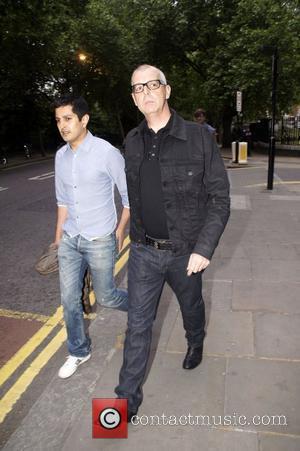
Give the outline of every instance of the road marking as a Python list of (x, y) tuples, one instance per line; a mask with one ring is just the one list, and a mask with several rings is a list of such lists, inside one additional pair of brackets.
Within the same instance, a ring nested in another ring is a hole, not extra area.
[[(285, 185), (294, 184), (300, 184), (300, 181), (298, 180), (296, 181), (284, 181), (274, 182), (273, 185), (282, 185), (287, 184)], [(247, 188), (254, 187), (259, 187), (266, 186), (266, 183), (260, 183), (258, 184), (246, 185), (243, 187)]]
[[(14, 405), (53, 355), (57, 352), (66, 339), (66, 332), (64, 326), (40, 353), (7, 392), (1, 400), (0, 413), (0, 423), (2, 423), (7, 415), (12, 409)], [(42, 342), (59, 323), (63, 317), (62, 305), (56, 311), (33, 337), (27, 341), (27, 342), (0, 370), (0, 387)], [(129, 249), (119, 258), (116, 264), (114, 273), (115, 277), (125, 265), (128, 259)], [(123, 251), (130, 241), (127, 236), (124, 242)]]
[(4, 309), (0, 309), (0, 317), (8, 317), (12, 318), (29, 320), (33, 320), (45, 323), (49, 320), (49, 316), (44, 315), (25, 312), (16, 311)]
[(30, 365), (19, 378), (16, 382), (7, 392), (4, 396), (1, 401), (0, 416), (0, 423), (2, 423), (6, 416), (12, 409), (14, 405), (26, 390), (40, 371), (50, 359), (58, 350), (63, 343), (66, 339), (66, 331), (63, 327), (58, 333), (41, 352), (33, 361)]
[(7, 187), (0, 187), (0, 191), (4, 191), (8, 189)]
[(115, 266), (114, 275), (115, 277), (118, 274), (125, 264), (127, 262), (129, 254), (129, 249), (120, 257)]
[(55, 174), (54, 171), (50, 171), (52, 172), (45, 173), (34, 177), (28, 178), (28, 180), (44, 180), (54, 177)]
[(2, 386), (15, 371), (44, 340), (52, 331), (59, 323), (63, 317), (63, 311), (61, 305), (56, 311), (53, 316), (49, 318), (47, 322), (20, 348), (14, 355), (11, 359), (6, 362), (0, 370), (0, 386)]

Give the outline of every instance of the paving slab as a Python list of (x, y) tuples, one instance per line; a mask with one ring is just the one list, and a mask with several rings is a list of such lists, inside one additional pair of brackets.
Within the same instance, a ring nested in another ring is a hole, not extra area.
[[(225, 414), (233, 415), (234, 412), (247, 417), (247, 429), (259, 432), (274, 432), (282, 434), (289, 434), (300, 435), (300, 362), (293, 362), (279, 361), (267, 359), (241, 358), (229, 358), (228, 363), (226, 382), (226, 391)], [(274, 421), (274, 424), (265, 425), (261, 424), (257, 426), (253, 424), (252, 419), (258, 415), (261, 417), (265, 415), (270, 416), (283, 416), (280, 420)]]
[(203, 360), (200, 366), (191, 371), (184, 370), (182, 367), (183, 356), (179, 354), (163, 353), (158, 353), (155, 358), (147, 380), (144, 386), (145, 401), (142, 406), (141, 413), (149, 414), (156, 414), (160, 415), (164, 412), (168, 415), (187, 415), (190, 413), (193, 415), (222, 415), (224, 408), (225, 384), (226, 358), (220, 357), (212, 357), (204, 356)]
[(248, 195), (240, 194), (231, 194), (230, 199), (231, 197), (231, 209), (234, 210), (251, 210), (251, 201), (249, 196)]
[(211, 263), (205, 271), (205, 278), (208, 280), (224, 280), (230, 281), (234, 278), (236, 280), (248, 280), (252, 277), (251, 268), (250, 262), (246, 259), (230, 259), (232, 258), (224, 259), (213, 259)]
[(208, 281), (204, 280), (202, 293), (205, 304), (205, 308), (207, 313), (206, 316), (209, 317), (211, 309), (225, 311), (231, 311), (232, 291), (232, 281)]
[[(204, 353), (211, 355), (238, 356), (242, 355), (247, 356), (254, 355), (254, 346), (253, 327), (252, 314), (249, 312), (234, 312), (211, 310), (209, 320), (207, 327), (207, 334), (204, 343)], [(183, 328), (181, 315), (179, 314), (168, 343), (167, 350), (170, 352), (186, 352), (186, 341)]]
[[(282, 212), (280, 210), (280, 215), (284, 215), (279, 220), (278, 215), (278, 211), (276, 208), (272, 209), (268, 208), (266, 204), (259, 201), (252, 200), (252, 203), (255, 204), (255, 210), (252, 210), (247, 222), (246, 227), (248, 233), (256, 231), (260, 231), (267, 234), (271, 231), (281, 232), (283, 228), (283, 230), (292, 231), (296, 231), (296, 219), (293, 214), (293, 206), (291, 202), (287, 202)], [(275, 202), (270, 200), (267, 201), (275, 208)]]
[(286, 261), (282, 262), (278, 261), (263, 259), (256, 259), (255, 262), (252, 262), (251, 268), (254, 280), (255, 279), (273, 281), (277, 282), (279, 281), (300, 282), (300, 261)]
[(293, 359), (298, 359), (300, 363), (300, 314), (287, 314), (263, 312), (257, 312), (254, 316), (255, 344), (256, 354), (260, 356), (276, 358)]
[(287, 436), (281, 435), (259, 434), (260, 451), (300, 451), (300, 436), (296, 437), (297, 436)]
[(207, 328), (207, 334), (205, 342), (205, 352), (208, 354), (230, 356), (249, 356), (254, 355), (253, 319), (251, 312), (240, 312), (212, 311)]
[(194, 426), (146, 426), (129, 426), (128, 439), (112, 439), (108, 440), (102, 439), (92, 439), (90, 437), (69, 437), (61, 451), (101, 450), (106, 451), (113, 450), (132, 451), (132, 449), (150, 451), (156, 450), (163, 451), (175, 450), (188, 451), (194, 451), (198, 449), (213, 451), (254, 451), (259, 451), (257, 434), (246, 432), (225, 431)]
[[(276, 243), (287, 244), (294, 244), (300, 242), (300, 233), (294, 232), (289, 234), (285, 232), (285, 229), (281, 229), (280, 231), (276, 230), (269, 230), (265, 227), (261, 227), (260, 229), (255, 230), (248, 228), (248, 230), (245, 229), (243, 232), (243, 244), (247, 243), (247, 246), (255, 244), (258, 245), (268, 243), (272, 244)], [(234, 239), (234, 235), (231, 239)]]
[(223, 258), (240, 259), (245, 258), (243, 259), (248, 258), (248, 256), (245, 250), (241, 245), (228, 244), (224, 242), (221, 242), (217, 248), (214, 254), (213, 259)]
[(247, 243), (247, 245), (242, 243), (242, 248), (241, 252), (244, 252), (245, 258), (256, 259), (264, 259), (280, 261), (280, 263), (287, 260), (292, 261), (298, 261), (299, 257), (295, 249), (294, 245), (290, 244), (272, 243), (260, 243), (262, 244)]
[(233, 286), (232, 305), (233, 310), (245, 310), (278, 312), (282, 312), (300, 314), (300, 283), (257, 280), (255, 282), (251, 281), (233, 281), (232, 288)]

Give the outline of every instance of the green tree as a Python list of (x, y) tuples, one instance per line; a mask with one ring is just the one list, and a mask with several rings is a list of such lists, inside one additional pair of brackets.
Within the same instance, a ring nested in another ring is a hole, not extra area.
[(59, 5), (53, 0), (23, 0), (7, 1), (0, 0), (2, 15), (0, 19), (2, 48), (0, 56), (1, 72), (0, 97), (1, 141), (8, 146), (24, 140), (29, 130), (31, 135), (28, 139), (37, 142), (51, 127), (49, 104), (55, 94), (71, 90), (83, 93), (92, 107), (91, 126), (96, 133), (118, 131), (121, 138), (140, 118), (130, 96), (130, 74), (138, 64), (147, 63), (159, 66), (165, 72), (172, 87), (171, 105), (187, 118), (192, 118), (193, 111), (200, 106), (208, 110), (214, 125), (223, 130), (223, 145), (229, 145), (231, 123), (235, 113), (235, 91), (240, 88), (243, 92), (243, 112), (246, 120), (253, 120), (270, 110), (271, 72), (271, 59), (262, 52), (262, 45), (277, 45), (279, 56), (278, 111), (286, 110), (299, 99), (300, 86), (299, 80), (300, 58), (298, 33), (299, 27), (299, 0), (253, 0), (250, 5), (246, 0), (127, 0), (68, 0)]
[(24, 142), (29, 141), (43, 150), (43, 136), (49, 125), (49, 105), (54, 90), (63, 78), (65, 63), (70, 54), (70, 47), (68, 31), (73, 20), (79, 17), (83, 11), (85, 2), (79, 0), (66, 1), (60, 6), (53, 0), (40, 1), (36, 0), (0, 1), (2, 14), (0, 19), (1, 39), (0, 65), (1, 69), (0, 96), (1, 139), (2, 145), (6, 147), (7, 154), (14, 148), (20, 149)]
[(262, 45), (277, 45), (280, 57), (278, 87), (278, 106), (280, 111), (286, 109), (299, 99), (299, 70), (300, 58), (298, 32), (300, 28), (299, 15), (299, 5), (297, 1), (269, 0), (253, 0), (250, 5), (246, 0), (183, 0), (178, 2), (163, 0), (152, 2), (135, 1), (131, 2), (145, 15), (143, 23), (146, 30), (141, 37), (146, 41), (140, 46), (151, 62), (159, 65), (166, 71), (173, 86), (173, 103), (185, 116), (190, 117), (194, 109), (200, 105), (209, 110), (216, 125), (224, 128), (224, 144), (228, 146), (230, 139), (230, 126), (235, 113), (235, 93), (237, 89), (243, 90), (244, 114), (247, 120), (254, 119), (270, 110), (271, 96), (271, 59), (262, 53)]

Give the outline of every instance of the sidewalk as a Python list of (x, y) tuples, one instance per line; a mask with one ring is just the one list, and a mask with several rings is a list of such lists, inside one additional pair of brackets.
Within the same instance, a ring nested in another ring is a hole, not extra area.
[[(261, 451), (298, 451), (300, 447), (300, 238), (300, 184), (275, 184), (273, 191), (266, 191), (267, 167), (265, 160), (254, 156), (246, 168), (230, 169), (232, 212), (229, 222), (211, 264), (204, 274), (204, 296), (207, 312), (207, 334), (202, 365), (191, 371), (182, 370), (182, 363), (186, 348), (180, 312), (172, 291), (165, 286), (154, 330), (150, 369), (144, 387), (144, 401), (138, 413), (143, 419), (143, 424), (151, 420), (151, 415), (185, 421), (186, 417), (195, 422), (201, 415), (206, 417), (204, 425), (197, 424), (128, 425), (128, 439), (92, 439), (91, 399), (115, 397), (114, 392), (122, 359), (122, 344), (126, 323), (126, 314), (101, 309), (90, 328), (94, 348), (92, 358), (88, 364), (82, 366), (73, 377), (65, 381), (54, 378), (7, 443), (3, 450), (62, 450), (66, 451), (89, 450), (148, 450)], [(285, 158), (276, 160), (278, 165), (290, 167), (294, 160)]]
[(5, 170), (22, 166), (29, 164), (37, 163), (40, 162), (52, 159), (54, 159), (55, 155), (55, 152), (49, 153), (51, 152), (47, 152), (44, 156), (39, 153), (36, 153), (32, 154), (31, 158), (27, 159), (23, 154), (18, 155), (14, 155), (9, 158), (6, 165), (0, 164), (0, 173), (2, 169), (4, 172)]

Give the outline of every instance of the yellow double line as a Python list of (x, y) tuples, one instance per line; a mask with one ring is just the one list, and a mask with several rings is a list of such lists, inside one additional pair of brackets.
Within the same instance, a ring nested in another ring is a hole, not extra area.
[[(63, 326), (56, 335), (32, 362), (29, 366), (7, 392), (0, 401), (0, 423), (2, 423), (7, 415), (12, 409), (14, 405), (26, 390), (31, 383), (41, 370), (60, 347), (66, 339), (66, 330)], [(2, 386), (17, 369), (35, 350), (46, 338), (63, 319), (63, 310), (61, 305), (47, 321), (16, 353), (0, 370), (0, 386)], [(114, 276), (117, 275), (125, 265), (128, 259), (129, 249), (127, 249), (117, 262), (115, 266)], [(130, 242), (128, 235), (124, 241), (123, 250)]]

